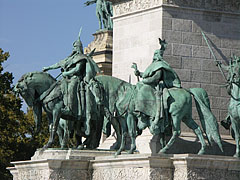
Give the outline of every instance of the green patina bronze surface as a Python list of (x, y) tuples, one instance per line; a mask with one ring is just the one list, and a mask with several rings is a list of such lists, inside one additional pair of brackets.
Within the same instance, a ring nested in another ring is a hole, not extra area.
[[(192, 88), (188, 90), (181, 88), (181, 84), (177, 75), (174, 71), (163, 59), (163, 55), (166, 45), (165, 41), (160, 40), (161, 48), (155, 51), (152, 64), (148, 67), (144, 73), (137, 70), (137, 66), (135, 63), (133, 66), (136, 75), (144, 78), (136, 85), (132, 85), (126, 82), (116, 78), (108, 76), (97, 76), (90, 81), (90, 89), (95, 97), (97, 103), (104, 107), (103, 115), (109, 117), (119, 137), (121, 134), (121, 145), (116, 154), (120, 154), (125, 145), (125, 138), (128, 132), (131, 138), (131, 148), (128, 153), (132, 153), (136, 147), (135, 140), (137, 134), (147, 127), (149, 127), (152, 134), (159, 134), (161, 138), (161, 143), (163, 147), (160, 152), (164, 153), (171, 147), (175, 140), (180, 134), (180, 123), (183, 122), (197, 134), (202, 146), (198, 154), (205, 154), (206, 146), (201, 129), (192, 118), (192, 94), (195, 99), (202, 127), (210, 143), (214, 141), (218, 144), (219, 148), (222, 150), (221, 138), (219, 134), (218, 125), (215, 117), (211, 111), (208, 96), (205, 90), (201, 88)], [(172, 128), (172, 137), (165, 145), (164, 137), (169, 128)], [(118, 121), (114, 122), (113, 123), (113, 119)]]
[(99, 23), (99, 30), (105, 29), (110, 30), (113, 28), (113, 23), (111, 18), (113, 15), (112, 3), (106, 0), (92, 0), (84, 3), (87, 7), (88, 6), (92, 4), (96, 3), (96, 15), (98, 19)]
[[(240, 57), (235, 56), (229, 61), (229, 65), (223, 65), (219, 60), (218, 62), (216, 58), (211, 47), (205, 34), (202, 31), (202, 34), (207, 45), (211, 53), (214, 58), (214, 60), (220, 71), (224, 79), (227, 83), (226, 85), (227, 91), (231, 98), (229, 104), (228, 111), (228, 115), (225, 120), (221, 121), (221, 124), (225, 127), (223, 128), (229, 129), (232, 124), (232, 128), (233, 132), (232, 134), (235, 139), (236, 143), (236, 151), (234, 155), (234, 157), (240, 157), (240, 148), (239, 144), (240, 138), (240, 105), (239, 107), (240, 99)], [(223, 71), (224, 70), (228, 72), (228, 77), (226, 77)]]
[[(64, 120), (75, 121), (79, 125), (73, 125), (77, 133), (76, 134), (86, 137), (93, 137), (92, 141), (88, 140), (85, 144), (90, 148), (95, 148), (98, 146), (101, 134), (101, 130), (98, 129), (102, 126), (101, 118), (99, 117), (98, 108), (94, 101), (94, 97), (89, 90), (86, 85), (99, 71), (98, 67), (91, 57), (92, 52), (88, 55), (83, 54), (82, 44), (80, 40), (80, 34), (79, 37), (73, 44), (73, 51), (71, 55), (57, 63), (48, 67), (44, 67), (42, 72), (38, 72), (28, 73), (22, 76), (22, 77), (15, 86), (15, 91), (19, 92), (25, 100), (29, 107), (33, 107), (34, 117), (38, 131), (40, 126), (42, 113), (42, 108), (47, 112), (50, 128), (50, 138), (48, 143), (45, 147), (50, 147), (53, 142), (54, 136), (57, 130), (61, 116)], [(44, 71), (61, 68), (63, 78), (57, 81)], [(68, 129), (64, 134), (64, 137), (70, 133), (70, 124), (66, 122), (65, 129), (67, 125)], [(66, 143), (62, 141), (60, 146), (64, 147)], [(99, 118), (100, 123), (96, 124)]]
[(239, 144), (240, 138), (240, 57), (238, 57), (234, 56), (230, 61), (228, 66), (221, 64), (221, 67), (228, 72), (227, 83), (227, 91), (231, 98), (229, 103), (228, 110), (228, 115), (226, 119), (226, 122), (222, 121), (222, 125), (226, 128), (229, 129), (231, 124), (231, 127), (233, 131), (233, 138), (235, 138), (236, 144), (236, 151), (234, 155), (234, 157), (240, 157), (240, 148)]
[[(99, 71), (98, 67), (92, 59), (90, 55), (83, 54), (82, 46), (80, 38), (72, 44), (74, 46), (72, 54), (68, 57), (53, 65), (43, 68), (43, 71), (59, 68), (61, 68), (63, 78), (57, 81), (46, 72), (35, 72), (25, 74), (18, 82), (15, 87), (15, 91), (20, 93), (28, 105), (33, 108), (34, 115), (37, 129), (40, 127), (42, 106), (47, 113), (50, 123), (50, 138), (48, 143), (45, 147), (50, 147), (52, 143), (60, 121), (63, 129), (61, 145), (64, 149), (67, 138), (72, 131), (76, 131), (79, 137), (83, 136), (88, 138), (81, 147), (85, 145), (89, 148), (95, 148), (99, 145), (102, 129), (106, 129), (110, 122), (113, 126), (117, 135), (117, 155), (121, 153), (125, 146), (127, 133), (131, 139), (131, 147), (128, 153), (133, 153), (136, 148), (135, 140), (137, 135), (140, 135), (142, 130), (148, 127), (153, 135), (160, 135), (160, 142), (162, 145), (161, 153), (165, 153), (173, 144), (175, 139), (181, 134), (180, 125), (182, 121), (195, 132), (201, 143), (201, 148), (198, 153), (203, 154), (206, 150), (206, 144), (201, 129), (192, 118), (192, 95), (196, 103), (197, 109), (199, 114), (202, 128), (208, 139), (211, 144), (214, 140), (222, 151), (222, 146), (217, 123), (215, 116), (211, 112), (208, 96), (205, 90), (201, 88), (197, 88), (185, 89), (181, 87), (181, 82), (177, 74), (163, 58), (163, 54), (167, 44), (164, 40), (158, 39), (161, 47), (154, 52), (152, 64), (143, 72), (138, 71), (136, 63), (132, 66), (134, 69), (139, 81), (135, 86), (117, 78), (109, 76), (96, 75)], [(165, 134), (170, 134), (171, 138), (167, 143), (165, 140)], [(78, 143), (81, 144), (81, 138)]]

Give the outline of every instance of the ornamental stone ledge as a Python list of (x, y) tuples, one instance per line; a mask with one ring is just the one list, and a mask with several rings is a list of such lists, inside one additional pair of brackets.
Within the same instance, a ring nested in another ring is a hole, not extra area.
[(170, 6), (174, 7), (185, 8), (200, 9), (206, 11), (216, 11), (232, 13), (240, 13), (240, 1), (238, 0), (227, 0), (229, 1), (223, 0), (216, 1), (204, 0), (193, 0), (189, 1), (181, 0), (108, 0), (113, 3), (114, 17), (122, 15), (139, 11), (147, 10), (158, 7), (165, 6)]

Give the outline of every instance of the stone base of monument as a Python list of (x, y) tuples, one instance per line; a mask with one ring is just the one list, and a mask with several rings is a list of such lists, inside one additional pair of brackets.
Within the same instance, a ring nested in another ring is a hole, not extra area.
[[(179, 138), (177, 138), (170, 150), (168, 150), (167, 154), (184, 154), (188, 153), (193, 154), (197, 154), (201, 147), (201, 145), (195, 134), (190, 132), (182, 132)], [(145, 129), (142, 133), (140, 137), (139, 135), (136, 139), (137, 152), (141, 154), (144, 153), (156, 154), (161, 148), (159, 137), (160, 136), (154, 136), (150, 133), (148, 129)], [(229, 135), (223, 135), (221, 136), (222, 140), (222, 143), (224, 152), (223, 153), (215, 143), (213, 146), (208, 146), (206, 150), (206, 154), (210, 155), (214, 155), (233, 156), (235, 153), (235, 147), (236, 149), (235, 140)], [(110, 137), (106, 138), (104, 142), (100, 144), (99, 148), (102, 149), (111, 149), (113, 150), (115, 146), (116, 138), (114, 131), (113, 133)], [(126, 149), (130, 149), (130, 138), (128, 138), (127, 141), (126, 145)], [(168, 140), (171, 137), (167, 137)], [(206, 142), (207, 144), (207, 140), (205, 140)]]
[(115, 152), (111, 151), (104, 150), (106, 151), (94, 150), (75, 150), (71, 149), (65, 150), (54, 149), (50, 149), (43, 151), (40, 149), (35, 152), (35, 153), (31, 160), (25, 161), (11, 162), (15, 166), (8, 168), (12, 174), (14, 180), (41, 180), (52, 179), (56, 180), (57, 179), (61, 180), (62, 179), (66, 180), (75, 179), (81, 179), (86, 180), (91, 179), (91, 175), (90, 160), (94, 160), (95, 157), (108, 156), (113, 156)]
[(240, 159), (231, 157), (207, 155), (183, 154), (137, 154), (129, 155), (125, 154), (114, 157), (114, 151), (94, 150), (55, 150), (53, 149), (42, 152), (38, 150), (32, 158), (32, 159), (28, 161), (12, 162), (15, 166), (9, 169), (13, 175), (13, 180), (41, 180), (50, 179), (59, 180), (63, 179), (74, 180), (124, 180), (145, 180), (160, 179), (169, 180), (169, 179), (176, 180), (205, 179), (218, 180), (223, 179), (240, 180)]

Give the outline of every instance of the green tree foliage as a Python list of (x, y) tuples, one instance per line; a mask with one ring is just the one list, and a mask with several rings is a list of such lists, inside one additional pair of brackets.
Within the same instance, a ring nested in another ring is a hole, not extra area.
[(39, 135), (34, 136), (34, 125), (33, 114), (31, 109), (25, 114), (21, 109), (22, 103), (21, 99), (16, 97), (12, 92), (12, 87), (13, 77), (12, 73), (3, 71), (3, 62), (7, 60), (9, 56), (9, 52), (4, 52), (0, 47), (0, 179), (3, 180), (8, 179), (12, 179), (10, 172), (5, 168), (11, 166), (10, 162), (30, 159), (30, 158), (34, 153), (36, 149), (43, 146), (47, 142), (49, 134), (48, 131), (48, 124), (46, 120), (46, 115), (43, 116), (42, 130)]

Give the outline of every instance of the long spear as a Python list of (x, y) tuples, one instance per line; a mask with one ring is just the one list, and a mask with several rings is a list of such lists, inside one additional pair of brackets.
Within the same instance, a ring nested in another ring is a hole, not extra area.
[(211, 47), (208, 42), (207, 38), (204, 33), (205, 32), (201, 31), (203, 37), (212, 55), (214, 58), (214, 62), (215, 60), (216, 64), (218, 67), (222, 75), (227, 82), (227, 79), (222, 69), (221, 64), (221, 62), (220, 64), (218, 60), (217, 62), (216, 56), (215, 56)]

